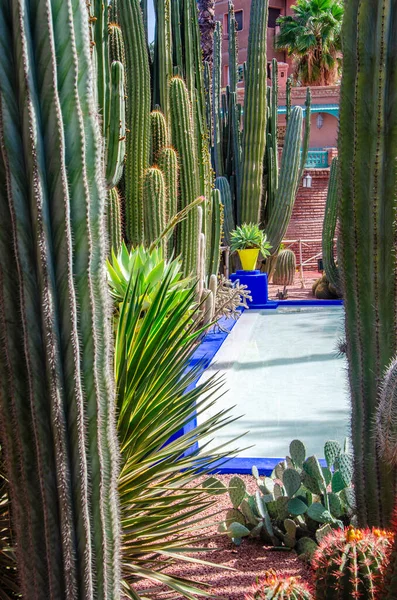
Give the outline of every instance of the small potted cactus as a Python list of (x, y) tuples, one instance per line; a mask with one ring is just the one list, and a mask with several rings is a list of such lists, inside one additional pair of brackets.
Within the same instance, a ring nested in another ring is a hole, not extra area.
[(255, 270), (256, 265), (260, 251), (264, 258), (270, 255), (269, 251), (271, 247), (267, 240), (265, 233), (259, 229), (259, 225), (250, 223), (239, 226), (231, 233), (231, 252), (238, 252), (242, 266), (243, 271), (251, 271)]

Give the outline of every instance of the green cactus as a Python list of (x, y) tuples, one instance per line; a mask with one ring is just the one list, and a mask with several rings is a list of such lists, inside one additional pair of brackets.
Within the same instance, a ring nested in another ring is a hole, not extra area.
[(301, 582), (299, 577), (292, 577), (279, 574), (275, 571), (269, 571), (265, 573), (264, 578), (257, 582), (249, 593), (245, 595), (245, 600), (314, 600), (309, 587), (305, 583)]
[[(184, 208), (199, 196), (199, 187), (197, 167), (197, 157), (193, 134), (193, 124), (188, 90), (183, 80), (178, 77), (173, 77), (170, 84), (170, 109), (173, 143), (178, 153), (180, 172), (180, 192), (179, 196), (181, 208)], [(178, 247), (183, 257), (185, 274), (197, 272), (198, 248), (198, 216), (197, 209), (193, 209), (188, 215), (185, 221), (180, 224), (178, 235)]]
[(111, 66), (111, 100), (110, 104), (111, 112), (111, 117), (108, 122), (107, 145), (106, 178), (106, 182), (109, 189), (115, 187), (120, 181), (124, 168), (125, 146), (126, 133), (125, 112), (124, 68), (121, 62), (113, 62)]
[(223, 148), (221, 120), (221, 81), (222, 69), (221, 65), (222, 57), (222, 30), (221, 23), (217, 20), (214, 35), (214, 62), (212, 86), (213, 136), (213, 144), (214, 166), (217, 176), (223, 176)]
[(119, 193), (116, 188), (113, 188), (108, 191), (107, 210), (107, 229), (109, 237), (109, 255), (112, 250), (117, 254), (122, 243), (122, 216), (121, 201)]
[(377, 600), (387, 557), (390, 553), (391, 545), (390, 536), (385, 532), (366, 530), (356, 530), (351, 527), (345, 530), (337, 530), (333, 531), (323, 539), (313, 557), (313, 564), (315, 580), (315, 594), (316, 600), (333, 600), (337, 598), (346, 599), (362, 597), (371, 600)]
[(120, 27), (115, 23), (109, 23), (109, 5), (99, 0), (94, 0), (89, 4), (92, 46), (92, 59), (95, 75), (95, 96), (101, 117), (102, 131), (105, 139), (106, 155), (106, 181), (109, 189), (117, 185), (122, 175), (124, 165), (126, 128), (125, 121), (125, 91), (124, 68), (124, 48), (123, 39)]
[(221, 238), (223, 215), (223, 210), (220, 193), (218, 189), (214, 189), (211, 195), (212, 213), (211, 224), (211, 232), (208, 231), (210, 243), (206, 245), (208, 249), (208, 264), (207, 273), (210, 275), (214, 274), (217, 275), (219, 270), (220, 254)]
[(397, 323), (396, 253), (392, 250), (395, 246), (397, 227), (395, 216), (396, 202), (395, 167), (397, 155), (397, 141), (394, 135), (397, 118), (396, 106), (393, 99), (397, 84), (395, 67), (396, 57), (394, 36), (389, 33), (397, 27), (397, 13), (384, 3), (354, 0), (346, 3), (343, 28), (344, 61), (341, 91), (339, 140), (339, 163), (340, 181), (338, 262), (340, 266), (345, 313), (346, 347), (352, 409), (351, 422), (355, 464), (354, 484), (357, 498), (358, 523), (362, 526), (386, 527), (390, 522), (396, 499), (397, 470), (392, 468), (379, 456), (377, 436), (372, 433), (383, 374), (396, 354), (397, 339), (394, 333)]
[[(166, 218), (167, 222), (171, 221), (178, 211), (178, 191), (179, 171), (177, 154), (172, 147), (165, 147), (160, 152), (158, 158), (158, 166), (163, 173), (166, 190)], [(171, 255), (174, 247), (173, 237), (171, 238), (168, 247), (169, 255)]]
[(165, 228), (166, 224), (166, 191), (163, 173), (158, 167), (152, 167), (147, 170), (144, 179), (144, 204), (145, 226), (145, 239), (149, 245), (158, 239)]
[(173, 74), (172, 61), (172, 40), (171, 17), (171, 7), (170, 9), (171, 0), (155, 0), (154, 5), (156, 20), (155, 53), (153, 65), (153, 92), (154, 100), (153, 104), (160, 106), (167, 120), (169, 116), (169, 83)]
[(296, 106), (292, 109), (287, 128), (284, 147), (282, 157), (278, 186), (274, 193), (275, 197), (273, 206), (268, 218), (265, 228), (267, 238), (272, 248), (272, 254), (277, 253), (288, 226), (292, 212), (299, 180), (300, 156), (300, 149), (302, 133), (303, 117), (303, 112), (301, 108)]
[(118, 22), (110, 21), (108, 27), (109, 58), (111, 63), (116, 62), (120, 62), (125, 66), (125, 53), (124, 40), (120, 25), (118, 25)]
[(289, 249), (284, 249), (286, 250), (281, 250), (277, 256), (277, 260), (275, 269), (273, 277), (273, 283), (277, 285), (281, 285), (286, 286), (293, 285), (295, 276), (296, 268), (296, 259), (295, 255), (293, 251)]
[(111, 341), (105, 271), (105, 196), (102, 143), (94, 101), (89, 42), (88, 15), (85, 2), (53, 0), (46, 3), (22, 0), (16, 3), (0, 3), (0, 28), (3, 47), (0, 53), (0, 198), (0, 327), (2, 343), (0, 357), (0, 408), (1, 434), (12, 503), (12, 513), (21, 595), (32, 600), (56, 599), (120, 598), (120, 542), (117, 488), (118, 457), (111, 361)]
[(127, 240), (134, 245), (144, 242), (143, 177), (149, 165), (151, 85), (150, 80), (149, 61), (147, 51), (143, 18), (139, 0), (119, 0), (119, 17), (125, 42), (126, 54), (126, 69), (129, 74), (127, 84), (127, 114), (126, 119), (127, 133), (125, 175), (125, 196), (126, 230)]
[(303, 145), (301, 153), (301, 159), (300, 170), (298, 178), (299, 182), (303, 177), (309, 149), (310, 142), (311, 122), (311, 91), (308, 87), (306, 93), (305, 110), (305, 125), (304, 130)]
[(164, 114), (160, 110), (155, 110), (150, 113), (151, 139), (151, 165), (158, 165), (158, 161), (161, 150), (169, 144), (167, 123), (166, 122)]
[(260, 219), (260, 212), (262, 193), (263, 159), (266, 147), (267, 111), (266, 91), (267, 87), (267, 40), (268, 0), (253, 0), (251, 4), (249, 37), (248, 46), (247, 76), (245, 81), (244, 126), (242, 141), (242, 157), (240, 190), (241, 214), (240, 219), (242, 223), (258, 223)]
[(340, 279), (338, 266), (336, 265), (334, 253), (334, 243), (337, 221), (337, 209), (339, 200), (338, 189), (338, 159), (334, 158), (331, 166), (329, 184), (326, 204), (324, 218), (322, 237), (322, 246), (324, 265), (324, 269), (328, 280), (338, 291), (340, 288)]
[(231, 233), (235, 228), (235, 223), (234, 219), (232, 201), (230, 187), (228, 180), (224, 177), (217, 177), (215, 183), (215, 187), (219, 190), (220, 194), (220, 198), (222, 203), (223, 209), (223, 215), (224, 219), (223, 224), (223, 238), (227, 246), (230, 246), (231, 242)]

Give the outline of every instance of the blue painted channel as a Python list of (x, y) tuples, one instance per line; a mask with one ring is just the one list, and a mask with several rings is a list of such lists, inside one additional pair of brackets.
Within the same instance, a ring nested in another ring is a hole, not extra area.
[[(208, 367), (226, 339), (229, 334), (221, 330), (214, 332), (210, 332), (205, 335), (201, 343), (193, 355), (187, 368), (191, 369), (200, 364), (200, 368), (196, 378), (187, 391), (196, 386), (203, 373)], [(222, 474), (250, 474), (253, 466), (256, 466), (262, 476), (270, 476), (273, 470), (278, 463), (285, 458), (235, 457), (226, 462), (222, 461), (222, 465), (217, 468), (216, 463), (212, 472)], [(251, 306), (249, 310), (275, 309), (285, 306), (339, 306), (343, 305), (343, 300), (284, 300), (282, 301), (269, 301), (264, 305), (257, 305)], [(231, 331), (237, 321), (223, 318), (219, 323), (223, 329)], [(197, 426), (197, 419), (195, 418), (184, 427), (179, 435), (190, 432), (193, 428)], [(325, 461), (320, 461), (325, 467)]]

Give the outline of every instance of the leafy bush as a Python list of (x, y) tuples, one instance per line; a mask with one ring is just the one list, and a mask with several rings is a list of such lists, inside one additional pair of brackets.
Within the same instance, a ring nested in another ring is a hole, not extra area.
[(228, 489), (224, 488), (229, 494), (232, 505), (219, 529), (228, 535), (236, 545), (240, 545), (242, 538), (249, 536), (277, 546), (283, 545), (292, 548), (296, 548), (299, 554), (309, 557), (323, 537), (335, 528), (343, 528), (354, 514), (355, 501), (353, 489), (351, 485), (353, 468), (351, 455), (346, 446), (344, 450), (337, 441), (327, 441), (324, 450), (327, 466), (323, 468), (315, 456), (306, 457), (306, 449), (302, 442), (295, 440), (290, 445), (290, 456), (276, 466), (270, 477), (261, 478), (255, 466), (252, 471), (258, 487), (257, 491), (253, 496), (247, 493), (244, 481), (236, 476), (230, 480)]

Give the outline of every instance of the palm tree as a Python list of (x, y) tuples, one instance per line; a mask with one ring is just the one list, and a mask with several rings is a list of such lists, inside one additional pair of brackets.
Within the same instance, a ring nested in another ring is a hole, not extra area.
[(215, 26), (215, 0), (198, 0), (198, 16), (201, 35), (201, 45), (203, 53), (203, 59), (212, 65), (213, 59), (213, 37)]
[(275, 42), (276, 49), (285, 51), (296, 60), (296, 68), (295, 77), (303, 85), (331, 85), (335, 83), (339, 76), (341, 64), (341, 27), (343, 16), (343, 6), (341, 0), (297, 0), (296, 4), (291, 7), (294, 13), (292, 16), (282, 16), (277, 20), (280, 30)]

